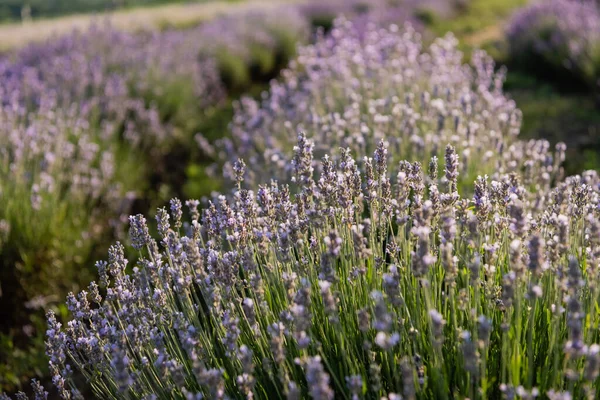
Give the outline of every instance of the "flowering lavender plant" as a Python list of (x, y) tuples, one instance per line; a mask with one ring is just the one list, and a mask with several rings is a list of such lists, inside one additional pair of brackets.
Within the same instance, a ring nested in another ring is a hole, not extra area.
[(532, 4), (516, 12), (509, 23), (506, 33), (510, 48), (511, 55), (514, 60), (529, 68), (534, 68), (544, 74), (553, 73), (563, 73), (593, 88), (597, 88), (600, 66), (600, 10), (594, 1), (550, 0)]
[[(337, 148), (350, 148), (351, 153), (359, 159), (372, 154), (378, 142), (383, 138), (388, 143), (395, 161), (406, 159), (426, 164), (432, 155), (444, 158), (444, 143), (453, 143), (462, 159), (463, 175), (471, 183), (477, 173), (501, 172), (522, 166), (521, 161), (509, 155), (518, 145), (512, 146), (520, 127), (521, 115), (514, 103), (502, 93), (503, 71), (495, 72), (492, 60), (482, 52), (475, 53), (472, 66), (463, 65), (456, 39), (450, 35), (435, 41), (428, 50), (423, 50), (419, 34), (409, 27), (401, 30), (393, 24), (390, 29), (382, 29), (370, 23), (360, 27), (340, 18), (329, 36), (318, 37), (316, 44), (300, 48), (298, 57), (282, 75), (282, 80), (272, 82), (269, 92), (259, 101), (244, 97), (237, 105), (231, 128), (231, 137), (220, 141), (218, 148), (227, 176), (233, 177), (231, 167), (239, 156), (253, 166), (247, 177), (253, 184), (271, 177), (288, 181), (293, 171), (291, 160), (298, 132), (302, 131), (314, 144), (315, 160), (327, 153), (336, 161), (340, 156)], [(516, 164), (507, 166), (504, 158), (512, 159)]]
[(517, 171), (477, 177), (470, 197), (458, 192), (461, 167), (455, 147), (445, 146), (444, 173), (438, 173), (434, 158), (428, 171), (417, 162), (389, 163), (395, 155), (380, 142), (371, 159), (355, 160), (345, 148), (337, 162), (325, 155), (318, 174), (310, 169), (313, 144), (301, 135), (292, 168), (303, 185), (294, 196), (286, 184), (272, 183), (247, 190), (245, 164), (240, 160), (234, 166), (238, 184), (231, 196), (217, 196), (200, 212), (196, 201), (186, 202), (190, 219), (184, 222), (181, 201), (176, 200), (156, 213), (157, 241), (142, 214), (130, 217), (130, 243), (140, 256), (129, 260), (121, 243), (110, 248), (108, 260), (97, 264), (101, 280), (77, 295), (70, 294), (66, 303), (74, 318), (64, 327), (49, 312), (47, 349), (54, 382), (63, 398), (74, 397), (71, 378), (74, 369), (84, 374), (95, 394), (102, 398), (312, 398), (316, 399), (361, 398), (533, 398), (542, 393), (550, 398), (597, 397), (600, 360), (597, 325), (600, 224), (598, 212), (600, 177), (593, 171), (548, 184), (545, 175), (556, 173), (553, 165), (536, 162), (540, 159), (560, 159), (565, 146), (561, 145), (554, 156), (543, 142), (527, 145), (531, 152), (522, 155), (531, 175)]

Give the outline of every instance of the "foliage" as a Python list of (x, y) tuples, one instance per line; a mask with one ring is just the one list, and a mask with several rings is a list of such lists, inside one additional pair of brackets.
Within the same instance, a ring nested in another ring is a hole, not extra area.
[(452, 32), (462, 40), (466, 36), (484, 30), (502, 22), (504, 18), (508, 17), (514, 12), (515, 8), (521, 7), (527, 4), (527, 0), (470, 0), (458, 7), (459, 11), (458, 15), (454, 18), (441, 19), (433, 20), (434, 24), (427, 26), (438, 35), (442, 35), (448, 32)]
[(274, 78), (279, 71), (292, 59), (296, 51), (296, 46), (306, 43), (309, 38), (310, 29), (306, 19), (295, 7), (282, 7), (274, 10), (264, 11), (251, 11), (241, 15), (232, 15), (219, 18), (198, 27), (198, 37), (211, 38), (203, 43), (203, 51), (215, 58), (223, 81), (228, 89), (236, 93), (242, 93), (249, 89), (253, 83), (264, 81)]
[(523, 113), (523, 122), (521, 132), (521, 138), (544, 138), (553, 143), (564, 141), (568, 147), (566, 160), (564, 166), (567, 174), (575, 174), (586, 169), (600, 169), (600, 163), (595, 154), (600, 145), (597, 133), (600, 128), (600, 113), (598, 113), (596, 98), (588, 93), (575, 92), (546, 81), (542, 78), (522, 71), (512, 70), (508, 73), (504, 88), (516, 102)]

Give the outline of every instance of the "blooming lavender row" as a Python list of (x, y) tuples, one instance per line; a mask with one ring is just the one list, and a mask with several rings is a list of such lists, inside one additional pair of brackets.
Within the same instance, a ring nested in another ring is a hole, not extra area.
[(1, 110), (3, 123), (1, 127), (3, 185), (16, 184), (16, 190), (31, 192), (32, 208), (38, 209), (45, 197), (81, 199), (92, 204), (102, 200), (110, 204), (118, 204), (115, 198), (123, 194), (113, 189), (116, 183), (115, 171), (118, 167), (117, 152), (124, 147), (156, 153), (156, 147), (169, 137), (171, 128), (162, 120), (155, 105), (146, 104), (146, 97), (158, 97), (170, 81), (179, 79), (191, 82), (197, 98), (206, 102), (205, 106), (218, 102), (222, 95), (215, 67), (208, 62), (198, 60), (198, 55), (187, 51), (191, 37), (175, 33), (135, 35), (119, 32), (108, 26), (93, 26), (87, 33), (74, 32), (70, 35), (27, 47), (0, 65), (0, 74), (3, 84), (0, 90)]
[[(185, 202), (190, 220), (183, 221), (182, 203), (176, 199), (156, 214), (158, 241), (153, 238), (143, 215), (129, 217), (131, 246), (140, 253), (137, 260), (127, 258), (120, 242), (110, 248), (108, 260), (97, 263), (100, 281), (90, 283), (89, 290), (69, 295), (66, 303), (74, 318), (63, 328), (51, 311), (48, 315), (47, 350), (55, 383), (63, 399), (77, 396), (71, 380), (74, 369), (82, 373), (99, 398), (311, 398), (315, 399), (352, 398), (535, 398), (541, 393), (552, 399), (597, 397), (600, 351), (597, 332), (600, 264), (600, 177), (593, 171), (541, 186), (517, 171), (477, 177), (472, 197), (458, 192), (461, 168), (456, 148), (446, 145), (444, 170), (439, 172), (434, 158), (429, 169), (416, 162), (391, 162), (396, 156), (380, 140), (372, 157), (353, 159), (350, 148), (341, 149), (338, 161), (323, 156), (318, 177), (310, 168), (295, 170), (295, 179), (304, 183), (298, 193), (292, 195), (288, 185), (275, 182), (246, 190), (244, 161), (235, 163), (237, 188), (230, 197), (217, 196), (199, 212), (197, 200)], [(314, 144), (301, 134), (294, 159), (312, 166)], [(546, 145), (533, 146), (541, 159), (551, 157)], [(533, 161), (533, 176), (548, 174), (544, 166)]]
[(316, 159), (329, 152), (335, 160), (341, 155), (335, 149), (349, 147), (354, 155), (360, 159), (372, 153), (379, 140), (385, 138), (396, 160), (405, 159), (426, 163), (433, 154), (443, 159), (444, 143), (452, 143), (461, 156), (467, 182), (473, 181), (475, 168), (479, 173), (506, 172), (523, 166), (521, 157), (515, 157), (515, 137), (519, 131), (522, 115), (513, 102), (502, 93), (504, 71), (494, 72), (494, 63), (484, 52), (475, 52), (472, 67), (462, 64), (462, 52), (457, 50), (457, 40), (450, 35), (436, 41), (424, 51), (419, 33), (409, 27), (401, 29), (394, 25), (384, 30), (371, 23), (363, 29), (344, 19), (338, 19), (330, 35), (320, 37), (315, 44), (300, 48), (298, 57), (282, 75), (282, 79), (273, 83), (260, 102), (246, 97), (236, 104), (236, 111), (231, 126), (231, 137), (219, 142), (218, 150), (229, 179), (233, 176), (231, 166), (239, 156), (253, 166), (247, 180), (257, 183), (271, 177), (283, 180), (290, 180), (292, 151), (299, 130), (315, 143)]
[[(273, 51), (275, 31), (285, 29), (280, 25), (287, 24), (286, 29), (299, 37), (305, 36), (302, 20), (289, 27), (296, 19), (292, 11), (286, 14), (283, 10), (266, 13), (252, 13), (220, 18), (201, 27), (182, 31), (152, 32), (132, 34), (119, 31), (108, 25), (94, 25), (86, 32), (78, 32), (40, 44), (31, 45), (0, 63), (0, 77), (4, 85), (0, 89), (0, 98), (6, 123), (2, 127), (6, 156), (12, 170), (19, 169), (30, 176), (31, 185), (44, 189), (51, 186), (62, 187), (64, 182), (41, 184), (31, 166), (39, 163), (62, 164), (74, 158), (72, 147), (81, 149), (80, 153), (88, 164), (67, 172), (75, 175), (73, 182), (84, 182), (90, 179), (78, 178), (76, 170), (82, 169), (82, 174), (96, 177), (90, 187), (82, 188), (82, 193), (96, 199), (101, 187), (110, 184), (112, 174), (98, 171), (95, 153), (101, 153), (106, 160), (115, 159), (113, 152), (121, 137), (126, 144), (141, 150), (156, 153), (163, 142), (172, 135), (173, 127), (162, 117), (155, 101), (160, 99), (173, 83), (182, 83), (193, 88), (193, 96), (188, 102), (199, 103), (200, 109), (219, 105), (224, 95), (214, 60), (212, 46), (232, 46), (248, 33), (254, 33), (247, 41), (264, 47), (266, 51)], [(217, 34), (225, 25), (237, 27), (227, 30), (228, 36)], [(45, 174), (43, 180), (55, 179), (51, 174)], [(51, 125), (62, 125), (62, 129), (50, 129)], [(228, 48), (242, 53), (248, 49)], [(58, 146), (67, 141), (74, 146)], [(68, 126), (72, 126), (77, 133), (72, 134)], [(90, 143), (79, 145), (79, 140)], [(107, 160), (105, 172), (111, 162)], [(32, 148), (27, 152), (18, 149)], [(59, 152), (64, 148), (66, 155)], [(43, 124), (50, 124), (45, 130)]]
[(550, 69), (556, 72), (570, 71), (573, 77), (594, 88), (597, 87), (600, 70), (600, 8), (594, 1), (550, 0), (532, 4), (516, 12), (509, 24), (506, 32), (513, 58), (531, 68)]
[(11, 311), (33, 296), (43, 296), (76, 286), (83, 272), (77, 266), (82, 264), (101, 236), (120, 224), (120, 214), (128, 215), (131, 197), (127, 192), (139, 189), (146, 172), (138, 165), (145, 158), (159, 157), (165, 142), (172, 136), (173, 127), (162, 117), (157, 105), (147, 100), (161, 97), (159, 92), (177, 80), (185, 80), (194, 89), (194, 98), (213, 104), (224, 96), (214, 64), (186, 51), (185, 34), (134, 34), (122, 33), (109, 26), (96, 25), (84, 32), (77, 32), (39, 44), (33, 44), (0, 60), (0, 217), (3, 232), (0, 239), (0, 251), (3, 255), (0, 278), (3, 282), (2, 317), (16, 327), (26, 313)]
[[(187, 31), (150, 32), (135, 34), (118, 31), (108, 23), (104, 25), (94, 25), (85, 32), (74, 31), (69, 35), (49, 40), (42, 44), (33, 44), (20, 51), (7, 61), (7, 66), (2, 75), (6, 85), (2, 93), (3, 103), (17, 104), (30, 112), (36, 111), (48, 102), (54, 101), (55, 104), (47, 104), (48, 109), (67, 107), (77, 104), (79, 113), (88, 118), (98, 113), (102, 118), (116, 126), (123, 124), (124, 136), (136, 146), (154, 136), (160, 141), (168, 134), (168, 127), (161, 126), (155, 104), (146, 104), (146, 98), (158, 97), (168, 84), (175, 80), (185, 80), (204, 107), (218, 104), (223, 95), (214, 63), (200, 58), (198, 45), (190, 46), (198, 41), (194, 33)], [(143, 126), (135, 126), (136, 119), (148, 120)]]

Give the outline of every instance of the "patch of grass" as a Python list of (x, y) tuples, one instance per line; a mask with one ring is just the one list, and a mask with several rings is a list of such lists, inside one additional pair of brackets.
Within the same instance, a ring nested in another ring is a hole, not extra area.
[(541, 80), (533, 75), (512, 70), (508, 75), (505, 88), (508, 93), (516, 102), (523, 113), (523, 123), (521, 134), (523, 138), (543, 138), (549, 140), (553, 144), (561, 141), (566, 143), (568, 147), (568, 155), (565, 165), (567, 173), (571, 174), (580, 172), (585, 169), (600, 169), (600, 159), (597, 154), (600, 149), (600, 113), (598, 109), (597, 98), (591, 94), (572, 92), (564, 92), (551, 83)]
[[(221, 176), (213, 177), (208, 173), (208, 169), (214, 161), (200, 150), (199, 146), (195, 143), (190, 143), (188, 148), (192, 149), (187, 159), (184, 181), (176, 194), (181, 198), (195, 198), (199, 199), (205, 196), (209, 196), (213, 191), (219, 191), (223, 189), (222, 180), (218, 179)], [(210, 143), (229, 134), (228, 126), (233, 117), (234, 112), (232, 104), (233, 99), (238, 98), (243, 95), (259, 98), (260, 94), (269, 87), (266, 82), (256, 82), (252, 85), (245, 88), (244, 92), (238, 93), (233, 93), (230, 99), (226, 102), (224, 106), (218, 107), (207, 112), (202, 122), (198, 127), (198, 130)]]
[(525, 5), (528, 0), (471, 0), (458, 8), (457, 13), (450, 18), (443, 18), (431, 10), (424, 8), (417, 9), (415, 16), (428, 28), (431, 39), (445, 35), (451, 31), (459, 40), (459, 48), (464, 54), (465, 61), (470, 60), (472, 51), (477, 48), (483, 48), (497, 61), (500, 57), (504, 61), (506, 57), (506, 46), (504, 42), (503, 28), (506, 21), (515, 10)]
[(498, 24), (508, 17), (517, 8), (526, 4), (528, 0), (471, 0), (463, 9), (461, 13), (453, 18), (444, 20), (434, 21), (437, 23), (428, 26), (436, 35), (443, 35), (448, 32), (453, 32), (460, 40), (466, 36)]
[(207, 170), (208, 166), (201, 164), (191, 163), (186, 170), (187, 180), (183, 190), (186, 196), (185, 198), (192, 198), (199, 199), (206, 196), (210, 196), (212, 192), (219, 192), (222, 188), (222, 184), (221, 180), (211, 176)]

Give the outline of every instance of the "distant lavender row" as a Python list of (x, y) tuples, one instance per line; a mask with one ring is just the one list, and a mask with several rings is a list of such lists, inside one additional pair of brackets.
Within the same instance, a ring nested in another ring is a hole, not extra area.
[[(146, 103), (145, 97), (160, 96), (160, 91), (173, 80), (183, 80), (192, 84), (197, 100), (208, 106), (219, 102), (223, 94), (214, 63), (200, 59), (199, 54), (188, 47), (195, 40), (184, 32), (151, 33), (136, 35), (120, 32), (109, 26), (95, 26), (86, 32), (74, 32), (70, 35), (26, 48), (3, 63), (0, 72), (3, 84), (0, 93), (5, 124), (1, 127), (4, 133), (0, 135), (8, 164), (1, 163), (9, 168), (5, 173), (19, 172), (28, 176), (31, 188), (36, 185), (45, 191), (53, 187), (64, 188), (67, 182), (83, 183), (77, 189), (69, 185), (68, 196), (90, 196), (93, 201), (106, 193), (98, 189), (113, 183), (114, 153), (123, 137), (123, 144), (146, 150), (158, 145), (169, 136), (171, 127), (161, 121), (156, 105)], [(100, 171), (96, 160), (99, 155), (105, 160)], [(63, 179), (52, 184), (38, 182), (43, 176), (46, 181)], [(40, 174), (53, 169), (56, 164), (56, 173)], [(18, 151), (25, 147), (29, 151)]]
[(252, 182), (260, 182), (271, 177), (288, 182), (294, 171), (293, 150), (298, 132), (303, 132), (315, 145), (316, 161), (326, 153), (337, 159), (339, 155), (338, 148), (348, 148), (360, 160), (372, 153), (377, 142), (382, 139), (388, 143), (396, 158), (427, 162), (433, 154), (443, 159), (443, 143), (452, 143), (460, 153), (467, 183), (471, 182), (475, 170), (479, 173), (505, 173), (523, 167), (523, 144), (514, 141), (521, 124), (521, 114), (514, 102), (506, 97), (502, 90), (504, 71), (494, 72), (494, 62), (484, 52), (475, 52), (471, 66), (463, 65), (461, 52), (457, 50), (457, 40), (451, 35), (435, 41), (426, 51), (422, 45), (420, 35), (411, 28), (377, 29), (375, 25), (367, 25), (366, 30), (346, 20), (339, 20), (330, 35), (318, 38), (316, 44), (300, 48), (298, 57), (282, 75), (282, 80), (272, 82), (269, 92), (259, 101), (245, 97), (235, 104), (236, 110), (231, 126), (231, 138), (224, 139), (217, 145), (217, 153), (225, 164), (227, 177), (233, 177), (231, 167), (237, 158), (244, 158), (252, 167), (247, 179)]
[(415, 9), (413, 2), (397, 1), (375, 0), (367, 2), (360, 0), (333, 0), (328, 2), (316, 1), (309, 2), (299, 6), (300, 12), (315, 24), (321, 24), (328, 28), (329, 23), (339, 16), (343, 16), (346, 18), (354, 21), (356, 26), (361, 30), (366, 28), (366, 22), (375, 23), (382, 26), (386, 26), (392, 23), (400, 24), (406, 21), (410, 21), (415, 24), (412, 13)]
[(537, 68), (541, 74), (569, 71), (572, 78), (577, 79), (593, 88), (597, 88), (600, 75), (600, 9), (596, 2), (588, 0), (581, 1), (567, 0), (550, 0), (541, 2), (537, 2), (518, 11), (512, 18), (507, 28), (507, 35), (510, 46), (511, 55), (516, 61), (524, 63), (530, 68)]

